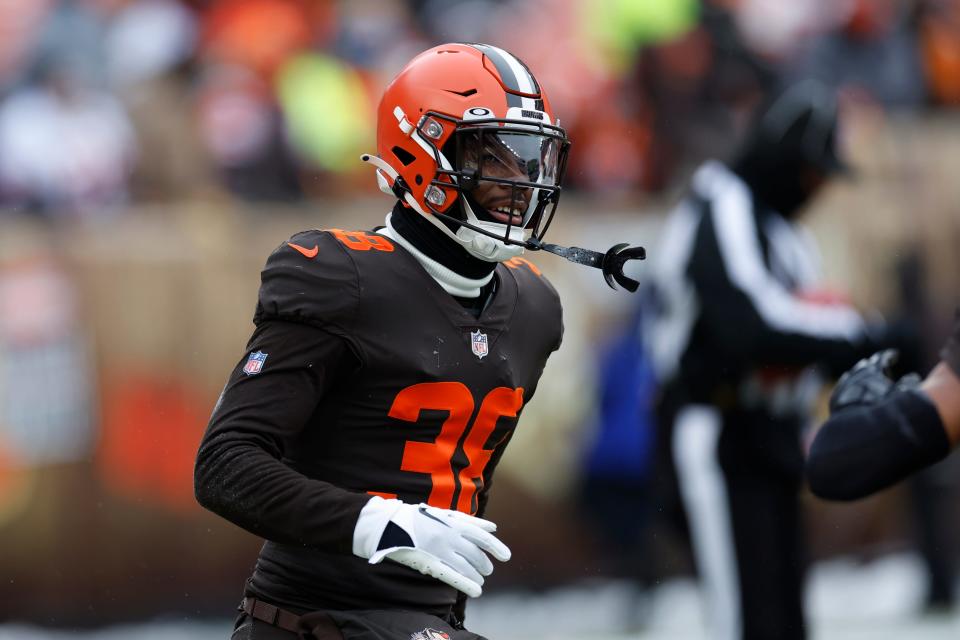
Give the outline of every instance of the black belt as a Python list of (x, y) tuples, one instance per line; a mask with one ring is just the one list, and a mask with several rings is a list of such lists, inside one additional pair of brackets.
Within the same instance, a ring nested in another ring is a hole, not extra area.
[(244, 597), (240, 608), (247, 614), (253, 618), (293, 633), (298, 634), (300, 630), (299, 625), (300, 616), (271, 604), (252, 597)]

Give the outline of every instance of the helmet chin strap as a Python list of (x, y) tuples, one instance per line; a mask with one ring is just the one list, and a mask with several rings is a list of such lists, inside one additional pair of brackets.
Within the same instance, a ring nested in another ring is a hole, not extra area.
[[(488, 262), (502, 262), (521, 255), (524, 251), (525, 233), (523, 229), (512, 228), (509, 235), (510, 239), (522, 244), (509, 244), (462, 225), (454, 232), (431, 212), (424, 210), (408, 190), (403, 191), (402, 196), (391, 186), (391, 182), (395, 185), (399, 175), (385, 160), (373, 154), (363, 154), (360, 159), (375, 166), (377, 170), (378, 185), (385, 193), (401, 197), (403, 202), (422, 215), (431, 223), (475, 257)], [(464, 209), (470, 223), (492, 234), (502, 236), (506, 233), (506, 226), (498, 223), (479, 221), (466, 199), (461, 196)]]

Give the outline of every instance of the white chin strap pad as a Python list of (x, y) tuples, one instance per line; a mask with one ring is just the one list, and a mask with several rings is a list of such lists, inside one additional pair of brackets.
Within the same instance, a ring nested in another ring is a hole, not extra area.
[[(473, 256), (488, 262), (502, 262), (521, 255), (524, 250), (522, 246), (510, 244), (463, 226), (457, 230), (456, 237), (457, 241)], [(502, 237), (506, 234), (507, 228), (505, 224), (479, 220), (465, 196), (461, 195), (461, 201), (468, 222), (494, 235)], [(525, 241), (530, 234), (521, 228), (512, 227), (510, 231), (510, 239), (519, 242)]]
[[(470, 254), (482, 260), (490, 262), (501, 262), (522, 255), (524, 251), (523, 246), (508, 244), (469, 228), (460, 226), (456, 234), (456, 239)], [(502, 234), (505, 230), (505, 225), (479, 222), (477, 226), (484, 227), (488, 225), (497, 227), (490, 232)], [(522, 231), (516, 235), (512, 230), (510, 239), (522, 240)]]

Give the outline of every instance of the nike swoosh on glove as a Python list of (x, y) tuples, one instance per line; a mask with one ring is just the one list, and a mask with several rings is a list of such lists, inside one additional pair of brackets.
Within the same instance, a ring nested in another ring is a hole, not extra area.
[(374, 496), (362, 509), (354, 530), (353, 553), (375, 565), (386, 558), (435, 578), (472, 597), (481, 595), (484, 576), (492, 574), (493, 564), (487, 554), (501, 561), (508, 561), (511, 556), (510, 550), (493, 535), (497, 527), (492, 522), (456, 511), (437, 508), (424, 504), (414, 505)]

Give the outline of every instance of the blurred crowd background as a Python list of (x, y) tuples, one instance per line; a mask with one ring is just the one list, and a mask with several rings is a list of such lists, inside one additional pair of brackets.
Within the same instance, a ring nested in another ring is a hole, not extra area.
[[(259, 269), (270, 250), (298, 229), (313, 227), (369, 228), (381, 223), (389, 205), (359, 154), (375, 150), (375, 107), (386, 82), (416, 53), (443, 41), (491, 42), (514, 52), (534, 70), (574, 144), (553, 240), (601, 249), (627, 238), (656, 252), (657, 229), (695, 166), (705, 158), (731, 156), (754, 107), (784, 83), (814, 77), (839, 91), (843, 110), (842, 144), (858, 175), (829, 189), (809, 212), (831, 283), (864, 308), (877, 308), (916, 327), (924, 366), (934, 362), (960, 288), (960, 0), (0, 0), (0, 541), (0, 620), (77, 629), (165, 615), (202, 619), (229, 617), (255, 559), (258, 541), (196, 507), (192, 495), (192, 459), (216, 395), (249, 336)], [(501, 468), (490, 508), (516, 558), (493, 577), (490, 589), (544, 589), (600, 577), (630, 580), (642, 590), (693, 570), (682, 529), (658, 487), (650, 404), (656, 391), (636, 336), (636, 298), (607, 291), (598, 273), (533, 256), (565, 296), (567, 334)], [(865, 558), (914, 547), (928, 562), (930, 605), (951, 606), (957, 550), (957, 471), (949, 461), (912, 484), (849, 507), (809, 502), (812, 561), (843, 553)], [(603, 487), (613, 485), (633, 498), (605, 505)]]
[(370, 177), (354, 159), (373, 144), (372, 114), (384, 84), (416, 53), (441, 41), (495, 41), (510, 48), (548, 81), (554, 107), (577, 145), (569, 175), (569, 187), (589, 193), (662, 193), (696, 160), (727, 152), (754, 104), (780, 82), (813, 76), (841, 90), (849, 100), (890, 114), (911, 113), (960, 104), (960, 9), (954, 0), (799, 0), (785, 4), (768, 0), (537, 0), (523, 3), (503, 0), (355, 0), (140, 0), (0, 1), (0, 201), (6, 208), (54, 219), (113, 220), (130, 204), (175, 201), (220, 192), (246, 202), (289, 202), (369, 191)]

